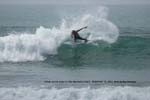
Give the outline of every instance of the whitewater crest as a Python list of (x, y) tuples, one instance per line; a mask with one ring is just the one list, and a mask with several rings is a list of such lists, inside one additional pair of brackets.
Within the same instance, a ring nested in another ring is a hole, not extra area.
[(1, 37), (0, 38), (0, 62), (9, 62), (7, 61), (16, 62), (35, 61), (42, 61), (46, 59), (47, 58), (43, 55), (53, 54), (57, 54), (57, 50), (60, 45), (69, 40), (71, 31), (74, 29), (78, 29), (85, 26), (88, 26), (88, 29), (82, 31), (81, 35), (84, 36), (85, 36), (90, 33), (90, 35), (88, 39), (94, 42), (99, 40), (104, 41), (108, 43), (114, 43), (117, 39), (119, 35), (119, 32), (117, 27), (111, 22), (107, 19), (108, 13), (108, 9), (105, 7), (100, 7), (96, 15), (93, 15), (89, 13), (88, 14), (84, 14), (75, 18), (71, 18), (71, 20), (63, 19), (62, 18), (62, 23), (57, 27), (47, 28), (43, 28), (45, 27), (41, 26), (38, 28), (37, 28), (35, 33), (29, 33), (31, 34), (25, 33), (11, 34), (7, 36)]
[(121, 87), (117, 86), (119, 87), (103, 87), (95, 89), (88, 88), (65, 88), (59, 89), (55, 88), (47, 89), (34, 88), (30, 87), (26, 87), (10, 88), (0, 88), (0, 96), (1, 100), (149, 100), (150, 96), (150, 87), (126, 87)]

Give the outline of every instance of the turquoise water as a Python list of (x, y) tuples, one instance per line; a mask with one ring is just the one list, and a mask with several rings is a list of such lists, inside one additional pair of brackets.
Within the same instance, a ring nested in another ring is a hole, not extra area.
[[(150, 7), (147, 5), (140, 5), (108, 6), (80, 6), (76, 5), (72, 6), (36, 5), (22, 5), (2, 5), (0, 8), (0, 79), (0, 97), (3, 100), (11, 100), (11, 98), (18, 100), (25, 100), (29, 99), (34, 100), (80, 100), (99, 100), (103, 99), (108, 100), (149, 100), (150, 96), (150, 87), (149, 89), (150, 80), (149, 76), (150, 70), (150, 14)], [(86, 44), (79, 44), (75, 45), (70, 42), (70, 36), (69, 36), (71, 29), (82, 27), (87, 24), (89, 25), (88, 29), (81, 32), (82, 36), (87, 33), (91, 33), (93, 37), (92, 43)], [(78, 83), (74, 84), (68, 83), (67, 84), (61, 83), (51, 83), (45, 81), (88, 81), (96, 80), (105, 82), (96, 84), (92, 83)], [(129, 83), (111, 82), (114, 81), (134, 81), (133, 83)], [(100, 40), (94, 41), (96, 37), (100, 37)], [(69, 45), (65, 42), (69, 40)], [(97, 9), (99, 14), (97, 16)]]

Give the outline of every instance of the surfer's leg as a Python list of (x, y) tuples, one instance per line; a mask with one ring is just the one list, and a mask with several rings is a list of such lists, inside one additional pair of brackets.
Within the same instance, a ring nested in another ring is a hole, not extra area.
[(78, 37), (78, 39), (83, 40), (86, 42), (87, 42), (87, 39), (86, 38)]
[(75, 38), (74, 36), (74, 42), (78, 41), (77, 40), (76, 36)]

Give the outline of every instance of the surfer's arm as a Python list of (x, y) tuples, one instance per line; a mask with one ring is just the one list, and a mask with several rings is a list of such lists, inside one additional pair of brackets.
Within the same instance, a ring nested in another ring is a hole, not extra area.
[(76, 32), (78, 32), (86, 28), (88, 28), (86, 27), (88, 26), (84, 27), (80, 29), (76, 30)]

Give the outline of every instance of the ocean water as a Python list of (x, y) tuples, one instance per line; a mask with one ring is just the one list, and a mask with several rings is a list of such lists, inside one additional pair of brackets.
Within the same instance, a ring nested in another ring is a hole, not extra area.
[[(0, 8), (0, 100), (150, 100), (150, 43), (150, 9), (149, 5), (119, 5), (107, 6), (93, 5), (89, 6), (75, 5), (1, 5)], [(71, 30), (80, 28), (88, 25), (88, 28), (80, 32), (82, 37), (87, 37), (88, 35), (89, 42), (85, 44), (80, 42), (76, 44), (73, 43), (70, 35)]]

